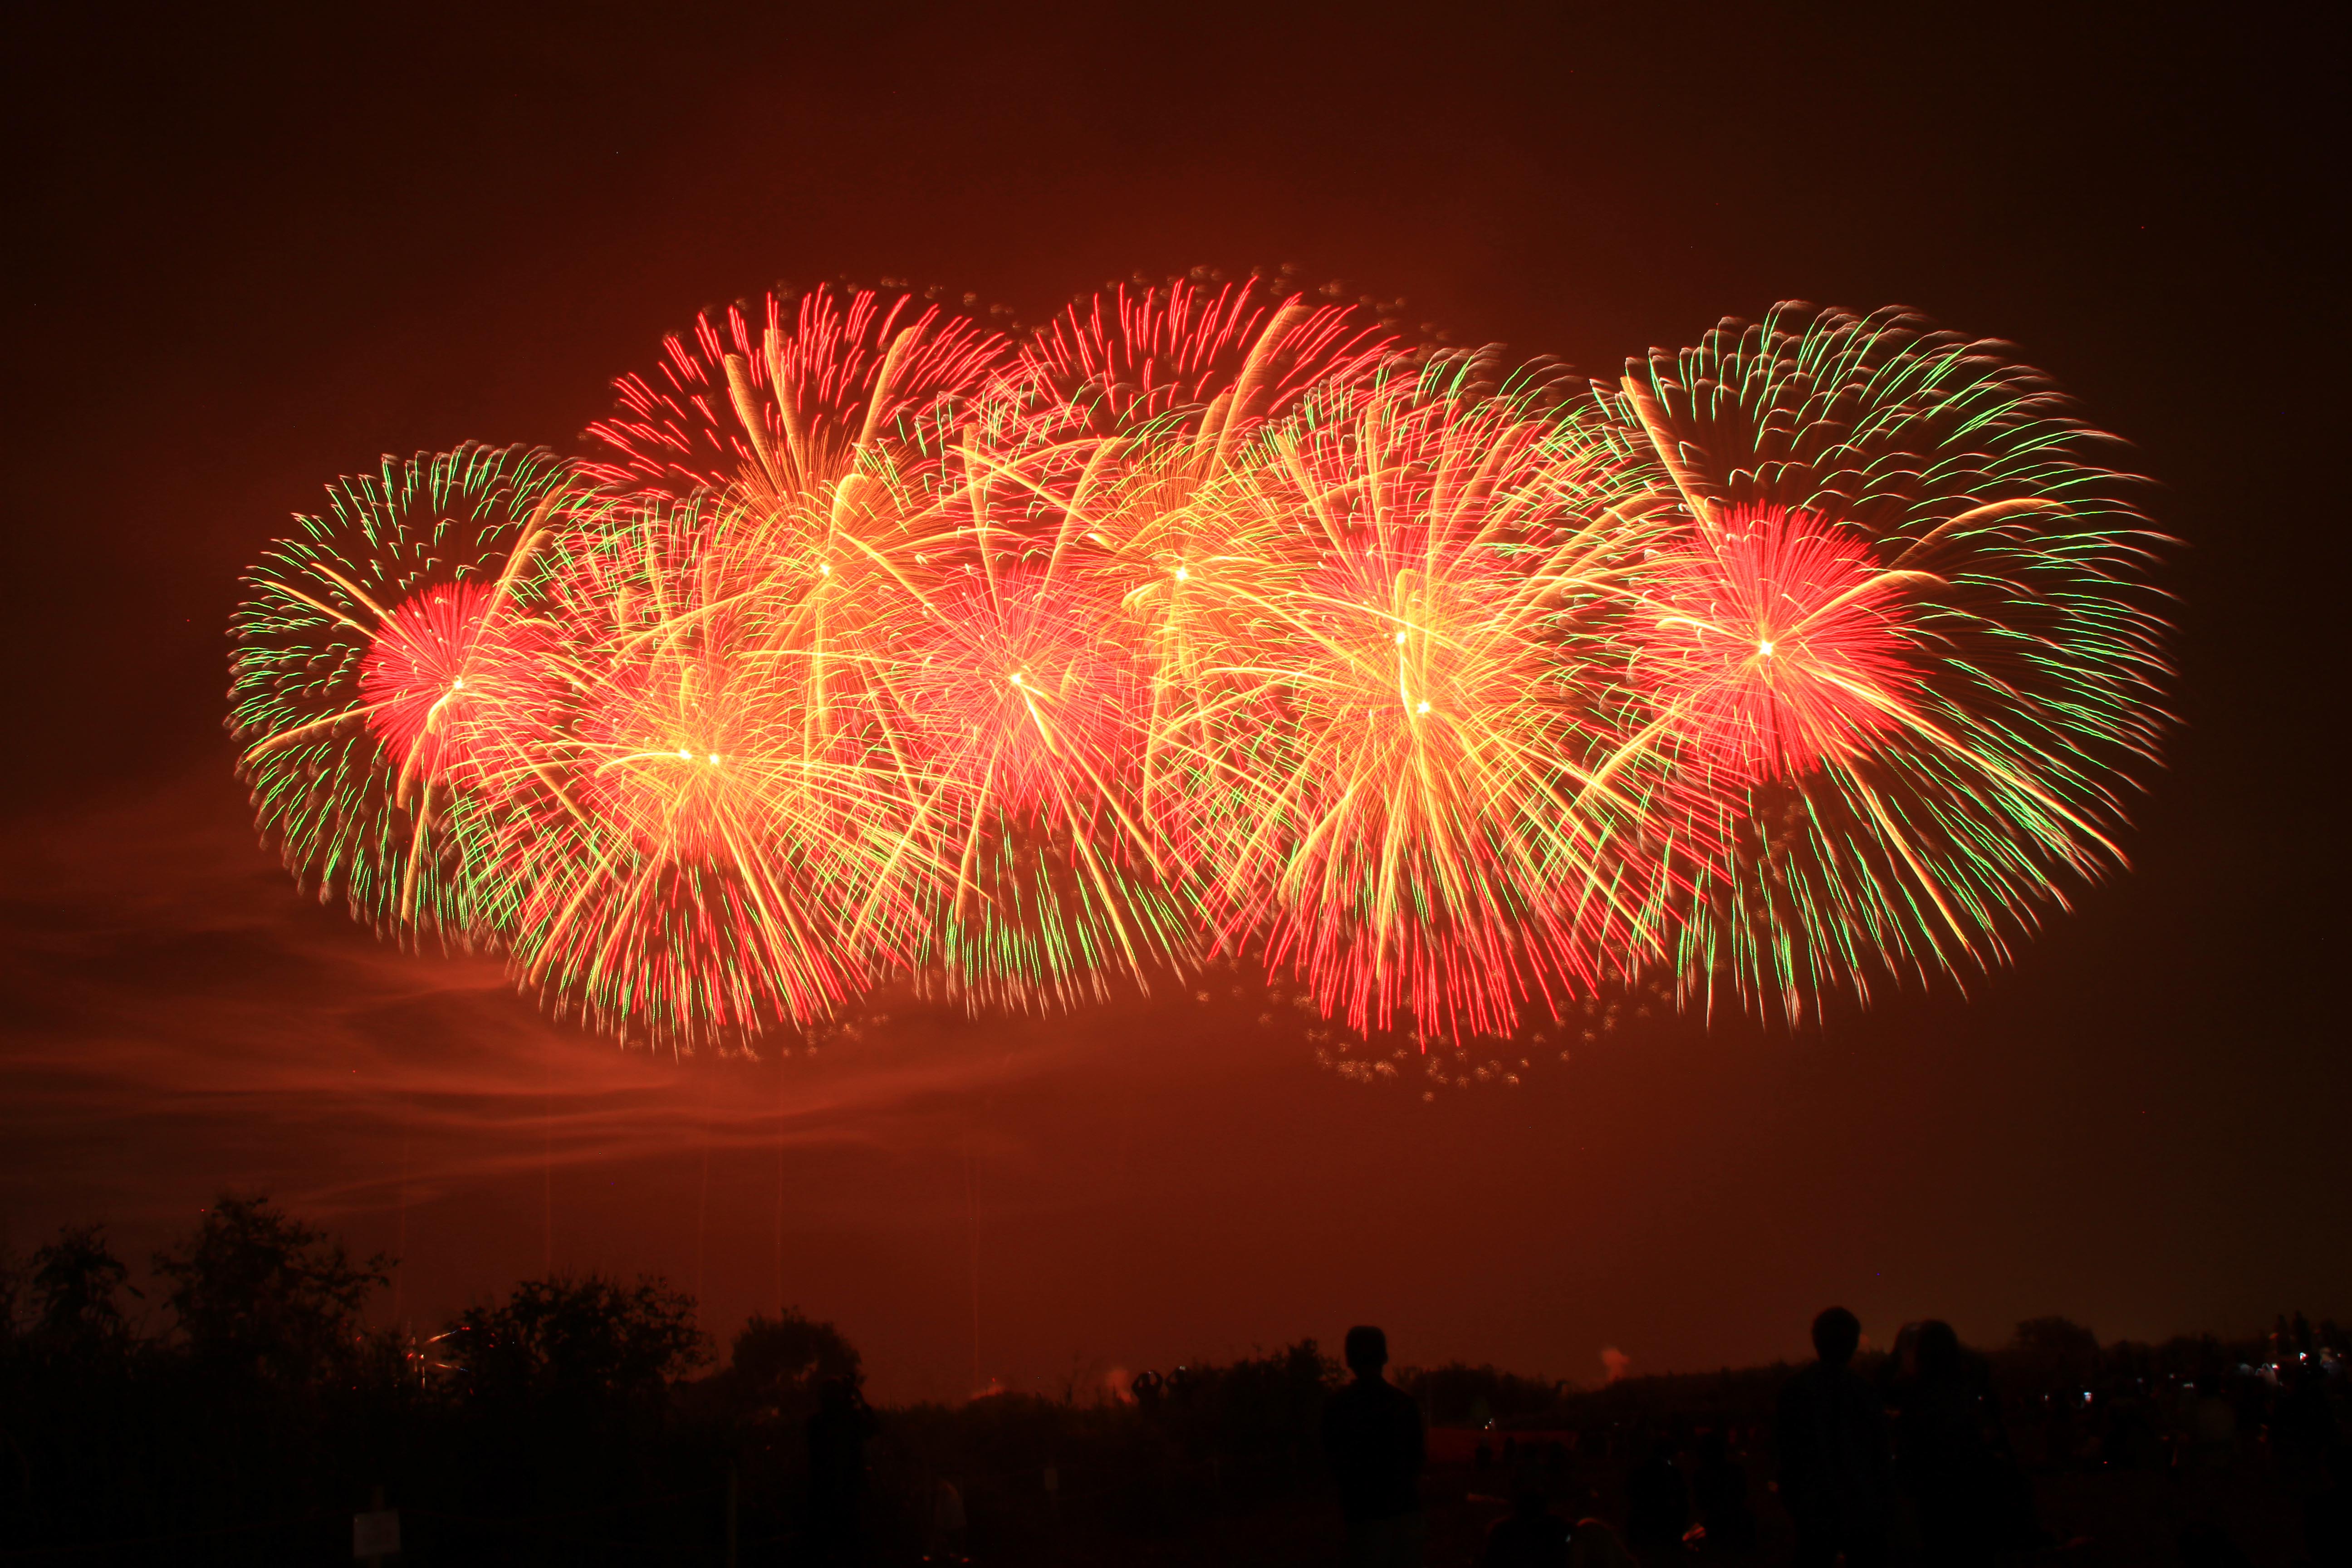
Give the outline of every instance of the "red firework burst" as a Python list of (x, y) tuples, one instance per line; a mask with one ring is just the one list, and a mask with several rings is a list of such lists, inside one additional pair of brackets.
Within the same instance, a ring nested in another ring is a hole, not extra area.
[(1016, 812), (1044, 811), (1124, 786), (1139, 746), (1134, 717), (1138, 684), (1133, 657), (1117, 638), (1113, 607), (1088, 583), (1025, 566), (1003, 568), (953, 597), (909, 647), (907, 681), (919, 732), (940, 773)]
[(1011, 378), (1058, 425), (1070, 423), (1101, 435), (1131, 430), (1188, 410), (1213, 419), (1216, 430), (1231, 434), (1286, 411), (1309, 389), (1349, 387), (1366, 382), (1394, 352), (1397, 340), (1365, 310), (1351, 305), (1315, 305), (1258, 279), (1211, 289), (1180, 279), (1163, 288), (1117, 288), (1076, 303), (1039, 330), (1021, 353)]
[(361, 659), (357, 686), (369, 728), (406, 775), (440, 783), (463, 768), (478, 779), (506, 725), (535, 722), (552, 707), (560, 681), (547, 662), (554, 641), (545, 626), (521, 617), (498, 585), (478, 581), (436, 585), (401, 603), (380, 626)]
[(1913, 680), (1906, 656), (1913, 642), (1899, 618), (1897, 579), (1874, 562), (1865, 543), (1811, 513), (1772, 506), (1740, 506), (1723, 510), (1715, 527), (1648, 563), (1653, 619), (1640, 633), (1636, 664), (1661, 709), (1676, 715), (1712, 768), (1738, 783), (1805, 773), (1822, 763), (1853, 755), (1868, 739), (1888, 730)]
[(727, 481), (748, 470), (782, 488), (835, 477), (856, 448), (943, 399), (980, 391), (996, 376), (1008, 351), (1003, 336), (912, 295), (822, 287), (793, 300), (768, 294), (761, 328), (731, 305), (719, 320), (698, 314), (692, 333), (665, 339), (664, 360), (652, 376), (631, 374), (614, 382), (620, 405), (612, 417), (590, 426), (589, 434), (615, 450), (617, 461), (583, 464), (584, 470), (607, 483), (652, 484), (682, 491)]

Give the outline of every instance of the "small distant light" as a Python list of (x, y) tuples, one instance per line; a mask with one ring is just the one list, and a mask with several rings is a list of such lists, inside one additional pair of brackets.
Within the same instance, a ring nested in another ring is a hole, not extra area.
[(820, 563), (820, 571), (821, 574), (828, 576), (831, 574), (831, 568), (829, 563)]
[(1426, 700), (1422, 700), (1417, 705), (1416, 711), (1421, 714), (1428, 714), (1431, 710), (1431, 704)]
[(691, 753), (689, 749), (680, 748), (677, 753), (681, 760), (691, 760)]
[(1759, 640), (1759, 655), (1765, 657), (1771, 657), (1774, 653), (1774, 644), (1769, 640)]
[(1188, 568), (1180, 566), (1175, 571), (1173, 574), (1177, 581), (1188, 581), (1190, 575)]
[(453, 679), (451, 685), (452, 691), (464, 689), (465, 684), (462, 676)]
[(1396, 644), (1402, 646), (1407, 642), (1407, 633), (1400, 631), (1394, 634), (1393, 639)]
[(721, 758), (716, 753), (709, 753), (708, 759), (710, 764), (715, 766), (719, 765)]

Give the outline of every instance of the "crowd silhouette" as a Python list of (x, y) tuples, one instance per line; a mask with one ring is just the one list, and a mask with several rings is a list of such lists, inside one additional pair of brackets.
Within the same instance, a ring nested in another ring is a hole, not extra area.
[(1349, 1330), (1339, 1367), (1307, 1340), (1270, 1353), (1142, 1373), (1095, 1397), (996, 1394), (958, 1404), (869, 1407), (858, 1351), (830, 1325), (789, 1310), (753, 1317), (719, 1352), (690, 1299), (660, 1279), (582, 1275), (525, 1280), (435, 1329), (371, 1322), (394, 1262), (352, 1257), (332, 1237), (257, 1197), (225, 1196), (137, 1279), (97, 1226), (66, 1229), (22, 1260), (0, 1257), (0, 1561), (235, 1563), (341, 1560), (362, 1514), (398, 1516), (403, 1563), (813, 1564), (1339, 1562), (1365, 1568), (1657, 1568), (1664, 1563), (1961, 1565), (2040, 1561), (2316, 1564), (2352, 1561), (2347, 1521), (2347, 1338), (2339, 1327), (2284, 1316), (2260, 1340), (2103, 1344), (2075, 1323), (2035, 1319), (1998, 1350), (1971, 1349), (1946, 1321), (1901, 1324), (1879, 1352), (1842, 1308), (1817, 1316), (1806, 1364), (1616, 1381), (1592, 1390), (1468, 1365), (1396, 1369), (1380, 1328)]
[[(2256, 1433), (2274, 1493), (2300, 1514), (2301, 1564), (2352, 1563), (2352, 1523), (2339, 1406), (2345, 1405), (2347, 1364), (2343, 1331), (2282, 1315), (2265, 1345), (2238, 1347), (2238, 1359), (2212, 1340), (2102, 1349), (2086, 1330), (2058, 1319), (2025, 1322), (2003, 1360), (2032, 1396), (2022, 1412), (2003, 1406), (1990, 1357), (1968, 1349), (1949, 1323), (1933, 1319), (1903, 1325), (1872, 1375), (1856, 1366), (1864, 1326), (1850, 1310), (1830, 1307), (1811, 1325), (1816, 1359), (1780, 1382), (1769, 1431), (1773, 1489), (1792, 1527), (1785, 1553), (1759, 1554), (1763, 1535), (1728, 1422), (1640, 1436), (1622, 1479), (1622, 1531), (1600, 1516), (1570, 1521), (1551, 1507), (1560, 1487), (1530, 1466), (1513, 1474), (1509, 1511), (1492, 1524), (1478, 1561), (1483, 1567), (1769, 1560), (1863, 1568), (1900, 1561), (1947, 1568), (2024, 1561), (2095, 1543), (2087, 1537), (2063, 1544), (2039, 1518), (2032, 1476), (2011, 1435), (2013, 1424), (2034, 1427), (2041, 1471), (2063, 1475), (2073, 1464), (2109, 1472), (2166, 1472), (2173, 1486), (2167, 1511), (2181, 1515), (2168, 1544), (2186, 1568), (2229, 1568), (2250, 1561), (2225, 1523), (2198, 1503), (2249, 1458), (2247, 1435)], [(1418, 1555), (1366, 1551), (1355, 1511), (1346, 1508), (1349, 1563), (1420, 1563)], [(1471, 1403), (1471, 1420), (1490, 1426), (1492, 1405), (1483, 1395)], [(1349, 1462), (1335, 1446), (1332, 1464), (1347, 1499)], [(1491, 1465), (1496, 1447), (1481, 1435), (1473, 1464)], [(2175, 1408), (2168, 1424), (2152, 1413), (2166, 1390)], [(1507, 1466), (1518, 1441), (1507, 1435), (1501, 1450)], [(1351, 1331), (1382, 1346), (1378, 1330)]]

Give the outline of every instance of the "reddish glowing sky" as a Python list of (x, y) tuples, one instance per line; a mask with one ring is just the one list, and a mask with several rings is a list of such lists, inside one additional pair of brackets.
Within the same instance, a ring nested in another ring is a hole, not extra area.
[[(0, 778), (0, 1226), (20, 1251), (64, 1219), (105, 1218), (142, 1254), (222, 1185), (257, 1186), (404, 1258), (398, 1305), (425, 1321), (543, 1266), (659, 1269), (700, 1292), (720, 1330), (780, 1289), (864, 1345), (883, 1395), (961, 1394), (978, 1373), (1025, 1387), (1384, 1321), (1402, 1360), (1475, 1359), (1590, 1381), (1615, 1346), (1641, 1371), (1793, 1353), (1814, 1309), (1843, 1299), (1875, 1331), (1932, 1312), (1982, 1338), (2046, 1310), (2130, 1335), (2257, 1325), (2281, 1306), (2352, 1318), (2352, 1178), (2336, 1147), (2351, 1079), (2332, 1023), (2340, 838), (2326, 733), (2343, 658), (2318, 598), (2336, 402), (2314, 332), (2331, 329), (2314, 44), (2273, 26), (2210, 36), (2126, 8), (1843, 29), (1453, 10), (1443, 32), (1219, 7), (1021, 16), (983, 29), (953, 6), (739, 26), (671, 8), (546, 23), (399, 11), (122, 30), (55, 17), (12, 50), (7, 417), (12, 766)], [(1441, 1098), (1341, 1082), (1237, 1004), (1168, 998), (1047, 1022), (967, 1023), (908, 1007), (811, 1063), (669, 1062), (547, 1024), (481, 960), (399, 954), (296, 895), (252, 838), (218, 722), (235, 574), (334, 474), (466, 438), (566, 440), (692, 311), (785, 279), (911, 277), (1035, 316), (1104, 279), (1206, 261), (1346, 276), (1463, 338), (1561, 352), (1589, 369), (1791, 295), (1862, 307), (1899, 300), (2018, 343), (2138, 445), (2164, 523), (2181, 534), (2182, 733), (2129, 847), (2138, 863), (1972, 994), (1900, 995), (1801, 1037), (1668, 1019), (1617, 1032), (1523, 1086)]]

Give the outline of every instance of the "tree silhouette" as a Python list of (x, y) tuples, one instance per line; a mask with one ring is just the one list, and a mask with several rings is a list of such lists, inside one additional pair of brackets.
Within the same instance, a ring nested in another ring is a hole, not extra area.
[(864, 1382), (860, 1354), (830, 1321), (812, 1321), (793, 1307), (773, 1317), (755, 1313), (734, 1338), (729, 1368), (739, 1385), (739, 1394), (749, 1409), (786, 1417), (805, 1414), (814, 1406), (816, 1386), (825, 1378), (840, 1378), (856, 1386)]
[(179, 1334), (197, 1361), (257, 1374), (286, 1386), (309, 1386), (347, 1364), (362, 1347), (362, 1310), (371, 1291), (386, 1285), (392, 1259), (382, 1253), (355, 1267), (341, 1244), (274, 1207), (266, 1196), (220, 1196), (181, 1251), (158, 1252), (154, 1259), (157, 1275), (174, 1282), (165, 1302), (175, 1315)]
[(30, 1287), (36, 1310), (30, 1332), (33, 1342), (47, 1353), (76, 1359), (122, 1352), (129, 1344), (129, 1329), (116, 1297), (126, 1286), (127, 1269), (106, 1243), (102, 1226), (90, 1225), (62, 1229), (58, 1240), (37, 1250), (31, 1258)]
[(2002, 1359), (2010, 1374), (2025, 1388), (2036, 1393), (2086, 1388), (2095, 1380), (2100, 1361), (2100, 1348), (2093, 1331), (2061, 1316), (2048, 1316), (2018, 1322), (2012, 1344)]
[(474, 1396), (492, 1400), (529, 1400), (557, 1394), (593, 1405), (660, 1394), (667, 1382), (709, 1360), (709, 1339), (696, 1324), (696, 1303), (657, 1277), (644, 1276), (634, 1288), (594, 1273), (520, 1282), (502, 1305), (469, 1309), (456, 1321), (446, 1344), (466, 1369)]

